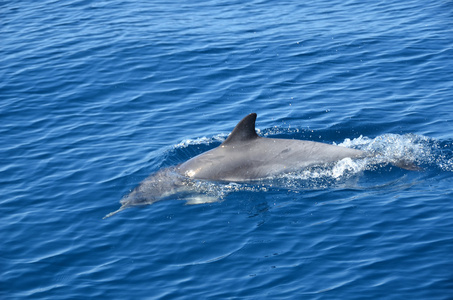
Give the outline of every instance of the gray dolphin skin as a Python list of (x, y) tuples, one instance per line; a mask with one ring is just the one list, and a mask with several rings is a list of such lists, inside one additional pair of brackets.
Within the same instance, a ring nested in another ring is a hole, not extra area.
[(121, 205), (120, 209), (105, 216), (106, 218), (130, 206), (150, 204), (168, 198), (189, 200), (189, 203), (196, 203), (211, 202), (216, 200), (208, 195), (197, 195), (196, 186), (196, 180), (232, 182), (247, 182), (271, 177), (281, 174), (298, 171), (311, 166), (327, 164), (347, 158), (360, 158), (368, 156), (366, 152), (354, 149), (317, 142), (298, 140), (266, 138), (258, 136), (255, 130), (256, 113), (250, 113), (239, 122), (226, 140), (218, 147), (203, 153), (177, 166), (163, 169), (151, 175), (143, 181), (129, 194), (120, 201)]
[(180, 174), (193, 179), (242, 182), (270, 177), (284, 173), (294, 172), (310, 166), (335, 162), (347, 157), (352, 158), (364, 157), (366, 155), (363, 151), (316, 142), (300, 140), (266, 138), (258, 136), (255, 130), (256, 113), (251, 113), (240, 121), (226, 140), (218, 147), (197, 156), (180, 165), (176, 168)]

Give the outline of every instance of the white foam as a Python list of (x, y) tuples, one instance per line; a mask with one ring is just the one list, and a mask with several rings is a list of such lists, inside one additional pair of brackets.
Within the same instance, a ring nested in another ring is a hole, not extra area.
[(427, 163), (434, 155), (432, 152), (432, 145), (433, 141), (427, 137), (411, 134), (400, 135), (396, 134), (384, 134), (373, 139), (361, 136), (353, 140), (347, 139), (338, 146), (342, 146), (359, 149), (375, 155), (367, 162), (371, 164), (388, 163), (394, 163), (400, 161), (408, 161), (416, 164)]
[(176, 149), (181, 148), (187, 148), (188, 146), (195, 145), (202, 145), (200, 144), (208, 145), (214, 142), (222, 142), (227, 138), (228, 134), (219, 134), (209, 138), (207, 137), (202, 137), (194, 139), (186, 139), (182, 141), (174, 146)]
[(353, 160), (350, 158), (346, 158), (337, 162), (333, 167), (331, 171), (331, 177), (337, 179), (345, 175), (346, 173), (350, 173), (355, 174), (360, 172), (364, 170), (366, 166), (367, 165), (363, 163), (363, 160), (357, 161)]

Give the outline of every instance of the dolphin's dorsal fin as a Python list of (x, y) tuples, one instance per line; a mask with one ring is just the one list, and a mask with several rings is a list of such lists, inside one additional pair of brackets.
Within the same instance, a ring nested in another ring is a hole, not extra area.
[(260, 137), (256, 134), (255, 127), (255, 122), (257, 117), (257, 113), (251, 113), (242, 119), (236, 126), (230, 134), (228, 138), (221, 144), (224, 145), (240, 142), (243, 142), (254, 139)]

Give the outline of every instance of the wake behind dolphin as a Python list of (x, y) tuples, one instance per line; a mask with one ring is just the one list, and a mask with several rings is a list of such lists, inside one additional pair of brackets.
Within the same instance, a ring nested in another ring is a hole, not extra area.
[[(120, 209), (105, 216), (106, 218), (130, 206), (151, 204), (164, 199), (184, 199), (191, 203), (203, 203), (217, 201), (216, 195), (209, 195), (209, 192), (200, 193), (196, 181), (239, 182), (251, 182), (284, 174), (299, 171), (314, 166), (324, 165), (346, 159), (355, 159), (369, 157), (373, 154), (359, 150), (317, 142), (301, 140), (266, 138), (258, 136), (255, 129), (256, 113), (251, 113), (242, 119), (223, 143), (218, 147), (196, 156), (177, 166), (163, 169), (149, 176), (120, 201), (122, 205)], [(399, 161), (394, 164), (402, 168), (413, 170), (419, 169), (410, 162)]]

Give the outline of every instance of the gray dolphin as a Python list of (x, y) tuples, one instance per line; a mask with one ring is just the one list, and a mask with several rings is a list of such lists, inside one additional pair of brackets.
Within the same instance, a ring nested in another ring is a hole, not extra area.
[[(242, 119), (223, 143), (216, 148), (203, 153), (177, 166), (163, 169), (151, 175), (142, 182), (128, 195), (120, 201), (122, 205), (120, 209), (107, 215), (106, 218), (130, 206), (149, 204), (168, 198), (189, 199), (191, 203), (215, 201), (207, 192), (200, 196), (197, 181), (247, 182), (272, 177), (281, 174), (298, 171), (311, 166), (327, 164), (347, 158), (363, 158), (371, 155), (363, 151), (319, 142), (299, 140), (266, 138), (258, 136), (255, 130), (256, 113), (251, 113)], [(204, 197), (201, 201), (198, 197)], [(401, 167), (406, 167), (403, 163)]]

